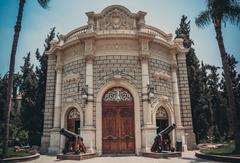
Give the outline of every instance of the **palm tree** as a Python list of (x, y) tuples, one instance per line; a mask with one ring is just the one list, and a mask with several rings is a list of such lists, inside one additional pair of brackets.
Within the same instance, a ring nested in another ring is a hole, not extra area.
[[(3, 145), (3, 157), (6, 157), (8, 152), (8, 148), (9, 132), (10, 111), (11, 109), (11, 98), (13, 87), (13, 77), (15, 65), (15, 60), (17, 48), (22, 21), (23, 11), (25, 3), (25, 0), (19, 0), (19, 6), (17, 19), (15, 27), (14, 36), (12, 45), (10, 61), (9, 70), (8, 86), (7, 97), (7, 109), (6, 109), (4, 117), (5, 117), (5, 126), (4, 130), (5, 130), (4, 134)], [(48, 4), (50, 0), (38, 0), (38, 2), (43, 8), (47, 8), (48, 7), (47, 4)]]
[(236, 106), (232, 89), (232, 82), (229, 74), (229, 70), (227, 56), (223, 40), (222, 31), (222, 25), (226, 23), (228, 21), (233, 24), (238, 25), (240, 25), (240, 4), (239, 0), (207, 0), (207, 9), (203, 11), (196, 17), (195, 22), (198, 27), (204, 27), (208, 25), (212, 22), (213, 23), (216, 34), (216, 39), (218, 43), (219, 48), (223, 67), (224, 73), (224, 77), (226, 81), (226, 85), (228, 97), (229, 108), (230, 108), (228, 112), (228, 119), (230, 127), (230, 130), (229, 132), (232, 136), (234, 133), (235, 145), (235, 150), (234, 152), (240, 153), (240, 135), (239, 130), (238, 132), (239, 127), (237, 123), (237, 115)]

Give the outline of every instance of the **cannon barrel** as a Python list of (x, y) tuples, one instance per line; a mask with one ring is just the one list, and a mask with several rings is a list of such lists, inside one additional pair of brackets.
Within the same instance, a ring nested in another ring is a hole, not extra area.
[(163, 130), (155, 137), (154, 142), (151, 148), (151, 152), (158, 152), (158, 153), (162, 151), (163, 149), (163, 140), (165, 136), (169, 136), (168, 135), (172, 130), (176, 128), (176, 126), (177, 125), (173, 124), (169, 126)]
[(158, 134), (165, 135), (169, 134), (172, 130), (176, 128), (176, 126), (173, 122), (173, 124), (169, 126), (160, 132), (160, 133)]
[(61, 128), (59, 132), (60, 132), (60, 134), (65, 136), (66, 137), (71, 141), (75, 141), (78, 136), (80, 137), (80, 136), (70, 131), (63, 128)]

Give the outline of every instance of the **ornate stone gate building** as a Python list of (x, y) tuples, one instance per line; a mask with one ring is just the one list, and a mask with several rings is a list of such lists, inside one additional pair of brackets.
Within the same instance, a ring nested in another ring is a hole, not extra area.
[(42, 137), (42, 150), (51, 153), (58, 153), (63, 149), (65, 140), (59, 133), (60, 128), (64, 128), (80, 134), (84, 138), (84, 142), (89, 152), (96, 152), (100, 155), (105, 154), (118, 154), (133, 153), (138, 154), (143, 151), (150, 151), (156, 132), (175, 122), (177, 127), (171, 134), (172, 147), (176, 141), (181, 141), (184, 148), (192, 149), (195, 145), (195, 137), (193, 132), (188, 83), (186, 64), (186, 52), (189, 50), (184, 48), (182, 39), (173, 39), (171, 34), (167, 34), (157, 28), (145, 24), (145, 12), (140, 11), (136, 13), (131, 13), (126, 7), (115, 5), (106, 8), (100, 13), (88, 12), (88, 25), (75, 29), (65, 35), (60, 35), (58, 41), (53, 41), (50, 49), (48, 52), (48, 65), (46, 98), (44, 118), (44, 133)]

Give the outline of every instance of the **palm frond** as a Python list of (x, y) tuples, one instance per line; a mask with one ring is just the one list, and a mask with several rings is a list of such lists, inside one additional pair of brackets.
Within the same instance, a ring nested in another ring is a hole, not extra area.
[(49, 7), (48, 4), (50, 1), (51, 0), (38, 0), (38, 2), (41, 6), (42, 7), (45, 9)]
[(203, 27), (210, 24), (211, 22), (210, 12), (207, 10), (203, 11), (195, 18), (195, 23), (197, 26), (202, 28)]
[(228, 6), (228, 8), (229, 9), (225, 10), (224, 16), (223, 14), (223, 19), (224, 21), (228, 21), (229, 20), (232, 24), (239, 25), (240, 25), (240, 6), (239, 4), (235, 4), (235, 5)]

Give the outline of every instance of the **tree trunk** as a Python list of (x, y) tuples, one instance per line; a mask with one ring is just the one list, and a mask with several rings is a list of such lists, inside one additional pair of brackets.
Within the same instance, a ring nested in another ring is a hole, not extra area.
[(227, 94), (228, 98), (228, 102), (230, 110), (229, 109), (227, 113), (228, 115), (229, 129), (230, 129), (229, 133), (230, 135), (234, 135), (235, 144), (235, 148), (234, 152), (239, 153), (240, 153), (240, 131), (238, 131), (237, 115), (236, 108), (235, 100), (232, 88), (232, 83), (229, 72), (229, 66), (224, 44), (222, 35), (221, 26), (221, 22), (219, 19), (215, 18), (213, 18), (214, 25), (216, 34), (216, 37), (218, 44), (221, 56), (222, 63), (224, 72), (224, 76), (226, 83)]
[(15, 63), (15, 59), (16, 53), (19, 37), (19, 35), (21, 28), (22, 19), (25, 0), (19, 0), (19, 7), (17, 19), (15, 27), (15, 31), (13, 41), (11, 52), (9, 70), (8, 86), (7, 95), (7, 109), (6, 109), (4, 117), (5, 117), (5, 122), (3, 146), (3, 157), (6, 157), (8, 153), (8, 149), (9, 131), (9, 124), (10, 118), (11, 104), (12, 100), (11, 99), (13, 87), (13, 80)]

